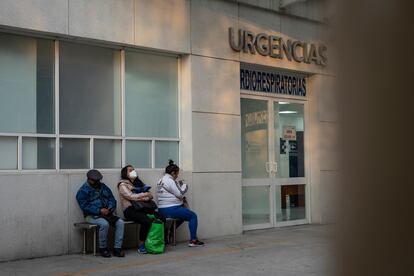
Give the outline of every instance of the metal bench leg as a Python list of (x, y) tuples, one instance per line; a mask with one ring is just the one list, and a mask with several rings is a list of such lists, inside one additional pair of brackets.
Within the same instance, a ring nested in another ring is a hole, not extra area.
[(94, 234), (93, 237), (93, 255), (96, 256), (97, 254), (96, 255), (97, 249), (96, 251), (97, 245), (97, 227), (96, 227), (92, 230), (94, 231), (93, 234)]
[(86, 233), (87, 235), (87, 229), (83, 229), (83, 249), (82, 253), (85, 254), (86, 254), (86, 248), (87, 238)]
[(137, 236), (136, 240), (137, 242), (136, 247), (138, 248), (140, 244), (139, 241), (139, 229), (140, 231), (139, 227), (141, 226), (137, 225), (136, 224), (135, 230), (136, 228), (136, 238)]
[(173, 241), (172, 245), (175, 246), (176, 244), (176, 220), (173, 220)]

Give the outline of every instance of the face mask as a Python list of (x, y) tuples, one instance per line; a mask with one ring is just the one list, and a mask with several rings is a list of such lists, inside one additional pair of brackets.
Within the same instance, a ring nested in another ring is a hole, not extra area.
[(132, 179), (136, 179), (137, 177), (137, 173), (134, 169), (134, 171), (131, 171), (129, 174), (129, 178)]

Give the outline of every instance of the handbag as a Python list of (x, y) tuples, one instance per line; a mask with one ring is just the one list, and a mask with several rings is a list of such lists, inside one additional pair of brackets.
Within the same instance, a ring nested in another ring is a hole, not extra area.
[(135, 210), (139, 211), (148, 212), (154, 212), (158, 207), (154, 200), (150, 200), (148, 201), (131, 201), (132, 205), (133, 206)]
[(186, 197), (183, 197), (183, 202), (182, 206), (188, 209), (190, 209), (189, 204)]

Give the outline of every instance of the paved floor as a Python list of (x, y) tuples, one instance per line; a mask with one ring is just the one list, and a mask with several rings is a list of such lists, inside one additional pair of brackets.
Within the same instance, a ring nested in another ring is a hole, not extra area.
[(195, 275), (199, 276), (208, 275), (278, 275), (282, 276), (303, 275), (325, 276), (332, 275), (329, 271), (330, 257), (329, 226), (313, 225), (307, 225), (284, 228), (246, 232), (244, 235), (231, 236), (207, 240), (207, 245), (202, 248), (188, 248), (184, 242), (174, 247), (168, 247), (166, 253), (159, 255), (138, 255), (134, 250), (128, 250), (126, 258), (116, 258), (106, 259), (89, 255), (69, 255), (10, 262), (0, 263), (0, 275), (51, 275), (55, 276), (78, 275), (170, 275)]

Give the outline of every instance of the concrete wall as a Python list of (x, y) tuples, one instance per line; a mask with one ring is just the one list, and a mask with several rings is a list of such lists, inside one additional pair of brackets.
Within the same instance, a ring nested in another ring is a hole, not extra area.
[(66, 0), (6, 0), (0, 2), (0, 25), (9, 28), (65, 35), (82, 39), (106, 41), (112, 43), (116, 43), (161, 49), (185, 53), (189, 53), (189, 15), (190, 0), (184, 0)]
[(338, 118), (336, 98), (337, 94), (334, 83), (334, 79), (332, 76), (320, 75), (315, 75), (310, 78), (309, 88), (311, 92), (309, 98), (309, 102), (310, 110), (309, 114), (310, 130), (310, 143), (309, 148), (311, 156), (310, 172), (311, 176), (311, 215), (313, 223), (329, 223), (333, 222), (332, 203), (334, 190), (337, 183), (336, 178), (338, 174)]
[[(226, 0), (232, 2), (236, 2), (242, 4), (251, 6), (255, 8), (259, 8), (288, 15), (293, 15), (296, 17), (301, 17), (305, 19), (316, 21), (325, 22), (331, 18), (332, 14), (332, 1), (328, 0), (299, 0), (295, 2), (288, 0)], [(287, 3), (290, 5), (283, 5)]]
[(2, 251), (0, 254), (0, 260), (8, 260), (41, 256), (63, 254), (67, 252), (69, 231), (68, 224), (68, 209), (69, 203), (68, 196), (69, 180), (67, 176), (59, 175), (40, 174), (35, 176), (31, 175), (1, 175), (0, 180), (1, 185), (0, 202), (0, 221), (2, 235), (0, 235), (0, 244)]
[[(1, 186), (0, 201), (0, 222), (2, 234), (0, 238), (0, 245), (3, 250), (0, 253), (0, 261), (80, 252), (82, 247), (82, 236), (81, 231), (72, 227), (75, 222), (83, 221), (83, 215), (75, 198), (77, 191), (85, 181), (86, 170), (71, 173), (1, 174), (0, 179)], [(123, 216), (116, 187), (120, 172), (104, 172), (103, 182), (109, 186), (118, 202), (117, 211), (118, 215)], [(162, 175), (162, 170), (146, 170), (139, 173), (144, 182), (154, 187), (157, 181)], [(127, 226), (125, 246), (135, 246), (137, 239), (137, 229), (133, 226)], [(182, 172), (182, 177), (192, 186), (192, 173)], [(186, 237), (187, 231), (183, 226), (179, 233), (178, 238), (182, 240)], [(189, 191), (188, 197), (190, 205), (193, 205), (193, 191)]]
[[(181, 65), (181, 96), (180, 109), (181, 131), (181, 166), (184, 171), (184, 178), (190, 185), (190, 205), (199, 215), (199, 234), (201, 238), (242, 233), (241, 198), (241, 164), (239, 62), (254, 63), (317, 74), (310, 78), (309, 94), (311, 131), (311, 195), (312, 221), (322, 223), (329, 220), (329, 215), (323, 212), (328, 205), (325, 192), (332, 186), (333, 176), (337, 168), (328, 160), (332, 157), (335, 146), (331, 139), (335, 134), (335, 109), (331, 104), (334, 95), (326, 83), (331, 69), (273, 59), (257, 55), (253, 56), (232, 51), (228, 44), (228, 27), (243, 27), (255, 32), (269, 32), (299, 39), (315, 41), (324, 40), (323, 31), (325, 26), (315, 22), (290, 17), (264, 8), (276, 5), (278, 1), (255, 1), (261, 8), (243, 4), (253, 1), (190, 0), (21, 0), (5, 0), (0, 2), (0, 28), (7, 31), (30, 32), (80, 40), (182, 54)], [(83, 219), (74, 197), (77, 190), (84, 180), (86, 170), (68, 173), (0, 173), (0, 216), (1, 222), (0, 249), (0, 261), (77, 252), (81, 251), (81, 233), (73, 228), (73, 223)], [(140, 173), (147, 183), (154, 185), (162, 170), (145, 170)], [(115, 194), (119, 171), (104, 172), (104, 182), (111, 186)], [(136, 229), (129, 229), (127, 244), (134, 244), (136, 237)], [(180, 227), (179, 240), (187, 239), (188, 235), (186, 227)], [(53, 247), (45, 245), (53, 241)]]

